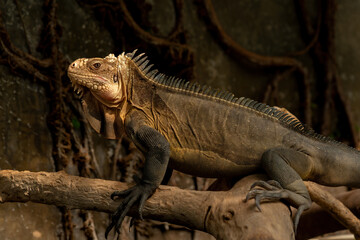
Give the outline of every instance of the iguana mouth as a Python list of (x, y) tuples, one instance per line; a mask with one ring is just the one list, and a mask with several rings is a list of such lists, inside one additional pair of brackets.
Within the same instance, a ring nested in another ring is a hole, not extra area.
[(85, 88), (83, 86), (76, 83), (72, 82), (72, 86), (74, 90), (74, 91), (80, 100), (81, 98), (82, 100), (82, 98), (84, 94)]
[(83, 87), (85, 87), (89, 89), (90, 90), (101, 90), (106, 88), (105, 84), (104, 84), (106, 80), (105, 80), (101, 78), (101, 80), (104, 82), (98, 81), (94, 81), (94, 77), (97, 77), (95, 76), (87, 76), (73, 72), (69, 72), (70, 75), (74, 77), (74, 79), (71, 78), (72, 84), (76, 86), (78, 86), (78, 88)]

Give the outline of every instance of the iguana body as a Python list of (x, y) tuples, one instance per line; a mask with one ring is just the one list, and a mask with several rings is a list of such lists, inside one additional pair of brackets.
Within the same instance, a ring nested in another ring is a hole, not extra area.
[(135, 56), (135, 52), (116, 56), (111, 55), (105, 58), (79, 59), (69, 66), (68, 74), (76, 89), (80, 89), (85, 114), (94, 129), (109, 138), (117, 138), (125, 131), (143, 153), (146, 159), (142, 180), (135, 186), (123, 192), (115, 192), (112, 196), (125, 196), (125, 199), (114, 215), (113, 220), (106, 233), (114, 226), (118, 229), (129, 208), (140, 199), (140, 213), (145, 200), (152, 194), (162, 181), (167, 167), (197, 176), (206, 177), (240, 177), (265, 170), (269, 177), (277, 181), (258, 182), (253, 186), (263, 186), (265, 190), (252, 189), (247, 198), (255, 198), (259, 203), (261, 199), (275, 200), (284, 198), (299, 210), (295, 218), (295, 227), (303, 210), (310, 207), (311, 201), (306, 188), (302, 180), (310, 180), (323, 184), (332, 186), (345, 185), (353, 187), (360, 187), (360, 155), (356, 150), (317, 134), (307, 128), (297, 119), (286, 111), (244, 98), (235, 98), (231, 93), (221, 92), (160, 74), (156, 70), (148, 71), (151, 67), (142, 55)]

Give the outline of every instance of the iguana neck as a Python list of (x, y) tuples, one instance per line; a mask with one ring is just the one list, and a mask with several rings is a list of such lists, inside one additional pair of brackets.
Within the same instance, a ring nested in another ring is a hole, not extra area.
[(127, 113), (131, 108), (135, 108), (141, 110), (145, 114), (148, 119), (152, 118), (152, 103), (155, 87), (154, 83), (148, 80), (144, 75), (142, 71), (138, 68), (134, 62), (129, 62), (128, 69), (130, 70), (128, 75), (128, 79), (126, 81), (126, 90), (127, 100), (124, 106), (127, 110), (122, 110), (123, 113)]

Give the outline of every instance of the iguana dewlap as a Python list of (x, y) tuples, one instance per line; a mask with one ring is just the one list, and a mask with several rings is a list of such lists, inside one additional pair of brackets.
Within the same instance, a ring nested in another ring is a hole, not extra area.
[(129, 209), (135, 202), (140, 201), (139, 209), (140, 215), (145, 201), (156, 189), (160, 184), (168, 167), (196, 176), (209, 177), (237, 177), (251, 174), (264, 170), (273, 181), (255, 183), (254, 186), (260, 186), (265, 189), (252, 189), (246, 198), (256, 198), (257, 206), (261, 199), (274, 200), (285, 199), (298, 209), (294, 221), (296, 227), (301, 213), (310, 207), (311, 201), (303, 180), (310, 180), (326, 185), (335, 186), (344, 185), (352, 187), (360, 187), (360, 155), (356, 150), (315, 133), (306, 127), (293, 115), (282, 109), (268, 106), (246, 98), (237, 98), (231, 93), (212, 89), (161, 74), (151, 68), (143, 54), (135, 56), (135, 52), (116, 56), (112, 54), (104, 58), (78, 59), (69, 66), (68, 75), (80, 96), (85, 115), (93, 128), (108, 138), (117, 138), (125, 132), (143, 153), (146, 159), (142, 179), (133, 187), (125, 191), (112, 193), (112, 198), (116, 196), (125, 196), (124, 201), (114, 214), (112, 222), (106, 232), (106, 236), (112, 228), (118, 229)]

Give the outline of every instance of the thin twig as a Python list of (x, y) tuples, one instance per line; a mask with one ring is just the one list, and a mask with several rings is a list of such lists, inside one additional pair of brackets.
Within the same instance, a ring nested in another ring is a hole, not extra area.
[(184, 1), (182, 0), (173, 0), (174, 7), (176, 19), (175, 17), (175, 24), (172, 30), (168, 36), (168, 39), (175, 39), (182, 31), (183, 33), (183, 16), (184, 18), (183, 9)]
[[(344, 119), (350, 135), (350, 140), (355, 147), (360, 147), (359, 137), (355, 127), (354, 117), (350, 105), (343, 92), (335, 58), (335, 20), (337, 5), (335, 0), (320, 0), (318, 8), (320, 10), (319, 17), (321, 17), (321, 23), (315, 34), (310, 22), (309, 17), (304, 0), (297, 0), (295, 2), (298, 7), (298, 16), (303, 27), (303, 34), (306, 41), (314, 37), (318, 31), (320, 36), (312, 48), (312, 56), (315, 61), (315, 67), (320, 83), (317, 87), (319, 92), (320, 110), (321, 133), (325, 135), (331, 134), (335, 126), (334, 123), (334, 115), (336, 114), (339, 119)], [(341, 123), (338, 119), (338, 124)]]
[[(306, 3), (305, 0), (296, 0), (294, 1), (295, 5), (295, 9), (297, 13), (298, 17), (300, 21), (300, 26), (304, 35), (304, 36), (308, 43), (309, 42), (308, 40), (315, 37), (314, 36), (315, 31), (313, 27), (306, 7)], [(321, 13), (321, 0), (319, 2), (319, 10)]]
[(204, 8), (199, 8), (199, 11), (206, 11), (202, 15), (206, 20), (209, 25), (209, 29), (227, 53), (236, 58), (240, 60), (246, 59), (250, 62), (260, 66), (266, 66), (289, 67), (296, 67), (302, 73), (306, 71), (302, 64), (294, 58), (274, 56), (266, 56), (255, 53), (247, 50), (234, 41), (224, 30), (221, 25), (218, 19), (217, 15), (213, 6), (211, 0), (204, 0), (199, 4)]
[(32, 53), (31, 51), (31, 47), (29, 41), (27, 31), (26, 29), (24, 20), (22, 16), (21, 9), (20, 5), (18, 0), (14, 0), (19, 16), (20, 20), (22, 24), (23, 29), (25, 38), (25, 42), (27, 47), (30, 54)]
[(2, 20), (2, 13), (0, 9), (0, 41), (2, 46), (7, 53), (8, 54), (10, 53), (17, 56), (30, 64), (34, 65), (41, 68), (47, 68), (51, 67), (53, 63), (51, 59), (44, 59), (42, 60), (38, 59), (31, 55), (22, 51), (16, 47), (15, 47), (11, 41), (8, 33)]
[(83, 225), (82, 230), (83, 228), (86, 237), (90, 240), (98, 240), (92, 213), (89, 211), (85, 210), (81, 210), (80, 213), (80, 215), (83, 219)]
[(157, 45), (167, 45), (177, 47), (181, 49), (188, 49), (190, 48), (186, 45), (180, 44), (179, 43), (169, 42), (168, 40), (158, 37), (152, 35), (148, 32), (142, 29), (135, 21), (128, 10), (124, 1), (119, 1), (119, 9), (121, 12), (125, 21), (131, 28), (135, 30), (136, 34), (142, 39), (152, 44)]
[(277, 99), (278, 101), (278, 85), (282, 80), (286, 78), (290, 75), (295, 71), (295, 68), (290, 68), (285, 71), (281, 73), (277, 74), (276, 74), (275, 78), (271, 79), (266, 88), (262, 102), (266, 103), (270, 103), (270, 99), (274, 99), (274, 105), (278, 105)]
[(14, 54), (6, 47), (2, 41), (0, 41), (0, 43), (3, 49), (7, 56), (7, 63), (8, 61), (10, 67), (15, 70), (18, 69), (31, 75), (43, 82), (50, 82), (49, 77), (43, 74), (36, 68), (31, 64), (24, 59)]
[(198, 1), (198, 10), (208, 24), (209, 28), (208, 28), (226, 52), (237, 59), (242, 60), (246, 60), (251, 63), (255, 64), (259, 66), (270, 67), (288, 67), (295, 68), (297, 72), (301, 74), (301, 92), (300, 96), (303, 103), (301, 107), (304, 120), (305, 124), (311, 125), (311, 95), (309, 79), (307, 70), (302, 64), (302, 63), (293, 58), (288, 57), (270, 56), (264, 56), (247, 50), (234, 41), (224, 30), (221, 25), (219, 21), (214, 8), (212, 4), (211, 0), (205, 0), (201, 1)]
[(299, 1), (295, 1), (295, 6), (299, 9), (298, 14), (302, 14), (302, 21), (304, 26), (303, 26), (306, 30), (307, 31), (306, 35), (310, 38), (312, 35), (312, 38), (308, 45), (303, 49), (299, 51), (290, 54), (290, 56), (298, 56), (306, 54), (310, 49), (314, 47), (314, 45), (318, 42), (321, 28), (322, 20), (321, 1), (319, 1), (317, 22), (316, 27), (316, 31), (314, 32), (313, 28), (310, 22), (309, 16), (308, 16), (304, 1), (302, 0), (297, 0)]

